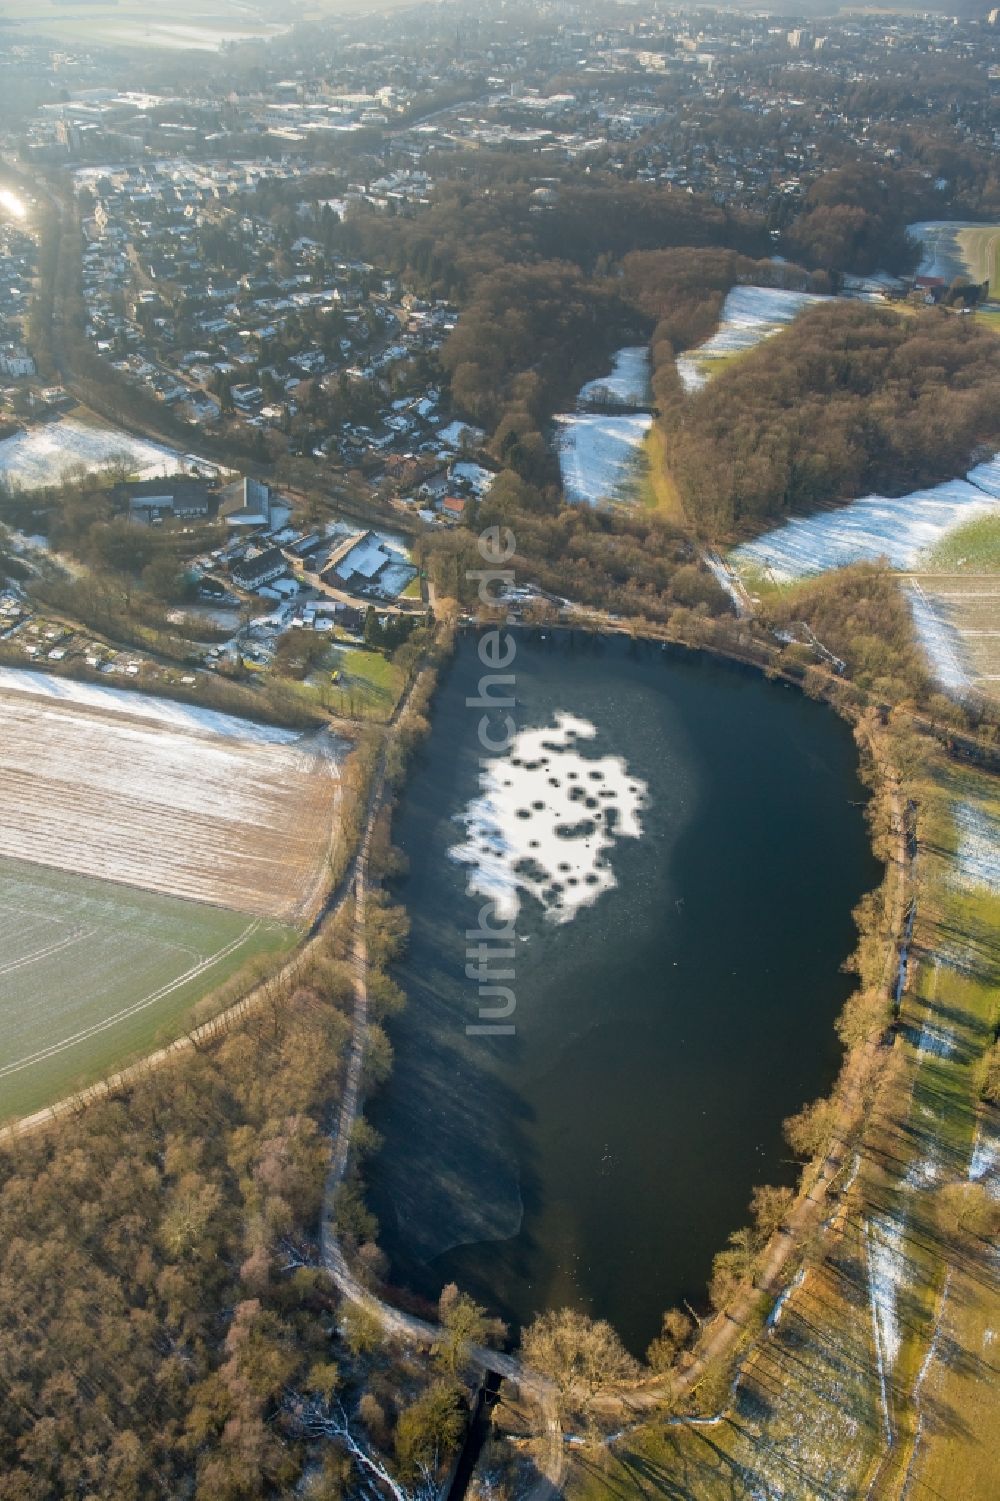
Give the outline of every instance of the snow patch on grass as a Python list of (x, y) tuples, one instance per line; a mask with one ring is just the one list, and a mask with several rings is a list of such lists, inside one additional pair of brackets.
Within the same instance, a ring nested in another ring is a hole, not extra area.
[(206, 708), (97, 684), (58, 677), (34, 670), (0, 667), (0, 692), (14, 691), (154, 722), (194, 733), (215, 735), (257, 744), (289, 745), (302, 737), (300, 732), (261, 724)]
[(906, 1187), (919, 1190), (929, 1188), (937, 1181), (940, 1171), (939, 1164), (931, 1158), (926, 1158), (913, 1163), (902, 1181)]
[(563, 485), (567, 497), (571, 502), (595, 505), (603, 501), (624, 497), (624, 489), (634, 472), (640, 450), (653, 421), (651, 414), (640, 413), (620, 415), (588, 414), (562, 415), (556, 417), (556, 443)]
[(181, 472), (185, 465), (184, 456), (174, 450), (103, 425), (84, 423), (73, 417), (65, 416), (53, 421), (31, 427), (0, 442), (0, 474), (17, 489), (33, 490), (62, 482), (70, 471), (81, 467), (89, 472), (98, 471), (122, 457), (126, 459), (133, 473), (142, 479)]
[(956, 1045), (953, 1030), (938, 1027), (929, 1020), (925, 1019), (918, 1039), (917, 1046), (918, 1051), (942, 1058), (948, 1058), (954, 1054)]
[(886, 1438), (889, 1445), (894, 1441), (890, 1397), (892, 1377), (901, 1342), (898, 1314), (898, 1292), (904, 1281), (905, 1269), (902, 1226), (889, 1216), (883, 1215), (867, 1220), (864, 1227), (867, 1253), (872, 1324)]
[(578, 403), (598, 402), (606, 398), (614, 401), (641, 403), (647, 401), (650, 395), (650, 356), (647, 346), (627, 346), (617, 351), (614, 356), (612, 370), (609, 376), (598, 378), (586, 383), (578, 393)]
[(955, 883), (968, 889), (983, 889), (1000, 895), (1000, 819), (971, 802), (959, 802), (952, 807), (952, 817), (959, 835), (953, 870)]
[(677, 357), (676, 366), (685, 391), (692, 393), (703, 388), (715, 372), (713, 364), (749, 350), (776, 334), (793, 321), (805, 307), (828, 299), (811, 294), (754, 286), (737, 286), (730, 291), (724, 302), (718, 330), (704, 344)]
[(899, 1353), (901, 1342), (897, 1304), (898, 1293), (905, 1282), (905, 1260), (903, 1248), (903, 1229), (900, 1223), (886, 1214), (867, 1221), (866, 1228), (869, 1251), (870, 1285), (880, 1338), (882, 1356), (890, 1375)]
[(578, 746), (598, 733), (592, 722), (561, 712), (552, 728), (521, 730), (506, 756), (488, 762), (480, 777), (481, 793), (459, 817), (467, 837), (447, 851), (451, 859), (469, 867), (468, 891), (493, 902), (500, 916), (513, 921), (520, 909), (522, 893), (536, 898), (550, 922), (565, 923), (617, 883), (607, 856), (620, 838), (641, 838), (640, 812), (648, 795), (647, 783), (629, 774), (625, 760), (619, 757), (590, 758)]
[(919, 583), (912, 583), (906, 590), (916, 634), (928, 660), (935, 679), (948, 692), (960, 696), (970, 691), (972, 682), (962, 662), (963, 652), (960, 634), (940, 612), (939, 607), (928, 597)]
[(971, 1182), (984, 1184), (991, 1197), (1000, 1199), (1000, 1139), (988, 1123), (982, 1122), (977, 1129), (970, 1160), (968, 1175)]

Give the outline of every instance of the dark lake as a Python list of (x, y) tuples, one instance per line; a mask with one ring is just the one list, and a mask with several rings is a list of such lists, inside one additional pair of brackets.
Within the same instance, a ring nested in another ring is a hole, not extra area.
[[(869, 849), (851, 731), (825, 707), (748, 671), (647, 644), (517, 636), (515, 745), (481, 769), (478, 710), (465, 706), (483, 671), (472, 639), (463, 642), (435, 700), (432, 734), (411, 773), (394, 829), (410, 867), (397, 889), (412, 918), (412, 942), (396, 974), (410, 1001), (389, 1027), (396, 1054), (393, 1077), (368, 1110), (386, 1143), (369, 1167), (370, 1199), (396, 1281), (433, 1298), (452, 1279), (517, 1325), (545, 1307), (573, 1303), (612, 1321), (637, 1353), (658, 1331), (662, 1311), (683, 1297), (702, 1304), (713, 1255), (743, 1223), (753, 1185), (794, 1181), (780, 1121), (830, 1086), (841, 1058), (832, 1023), (853, 983), (840, 969), (856, 940), (850, 910), (882, 874)], [(466, 931), (474, 928), (488, 891), (516, 916), (513, 1036), (469, 1036), (479, 1012), (478, 980), (466, 978)]]

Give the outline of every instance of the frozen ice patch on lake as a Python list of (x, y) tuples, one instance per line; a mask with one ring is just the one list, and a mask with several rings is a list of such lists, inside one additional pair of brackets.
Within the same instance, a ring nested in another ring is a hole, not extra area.
[(952, 809), (952, 817), (956, 827), (958, 838), (954, 867), (956, 883), (968, 888), (984, 889), (1000, 895), (1000, 818), (970, 802), (957, 802)]
[(654, 419), (649, 413), (612, 415), (596, 414), (561, 415), (556, 417), (556, 443), (563, 485), (567, 498), (572, 502), (594, 504), (624, 496), (625, 486), (634, 473), (641, 447)]
[(467, 890), (493, 903), (499, 916), (512, 921), (520, 910), (522, 894), (536, 898), (550, 922), (565, 923), (617, 883), (608, 856), (619, 838), (641, 838), (640, 813), (649, 792), (646, 782), (629, 774), (623, 757), (590, 758), (578, 746), (598, 733), (592, 722), (560, 712), (553, 727), (519, 731), (506, 756), (489, 761), (480, 776), (481, 793), (457, 819), (465, 825), (465, 839), (448, 850), (451, 859), (469, 868)]
[(185, 467), (185, 456), (166, 447), (102, 425), (85, 423), (68, 416), (28, 428), (0, 442), (0, 475), (16, 487), (31, 490), (61, 483), (70, 472), (81, 467), (88, 472), (98, 471), (122, 457), (126, 458), (133, 473), (142, 479), (178, 473)]
[(691, 393), (703, 389), (714, 372), (713, 363), (750, 350), (791, 323), (806, 306), (829, 299), (813, 294), (754, 286), (736, 286), (728, 294), (723, 305), (718, 330), (705, 343), (679, 356), (675, 362), (684, 389)]

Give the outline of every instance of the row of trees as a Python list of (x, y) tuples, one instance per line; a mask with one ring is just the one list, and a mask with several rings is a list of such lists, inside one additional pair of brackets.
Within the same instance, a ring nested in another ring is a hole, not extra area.
[(477, 511), (475, 527), (431, 534), (417, 544), (431, 580), (441, 594), (474, 606), (477, 586), (469, 573), (482, 566), (475, 539), (479, 530), (490, 525), (510, 528), (516, 540), (516, 552), (507, 565), (521, 578), (534, 580), (555, 596), (570, 595), (573, 599), (627, 617), (663, 623), (678, 606), (717, 616), (729, 610), (727, 596), (701, 563), (686, 536), (656, 513), (636, 508), (595, 509), (585, 506), (560, 505), (557, 489), (538, 490), (508, 470), (500, 475)]

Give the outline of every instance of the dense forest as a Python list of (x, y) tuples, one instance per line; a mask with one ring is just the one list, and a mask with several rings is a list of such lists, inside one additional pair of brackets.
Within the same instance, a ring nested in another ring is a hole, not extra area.
[(856, 163), (821, 175), (807, 190), (801, 212), (789, 226), (784, 241), (789, 252), (808, 265), (833, 271), (865, 274), (888, 268), (897, 274), (914, 269), (919, 258), (919, 246), (906, 235), (906, 225), (920, 219), (927, 204), (927, 184), (917, 173), (876, 174)]
[(959, 316), (928, 310), (906, 317), (889, 308), (838, 302), (809, 309), (786, 330), (729, 367), (694, 397), (676, 400), (667, 412), (671, 470), (681, 489), (689, 516), (708, 535), (723, 535), (832, 502), (845, 501), (875, 490), (897, 495), (961, 475), (972, 463), (977, 445), (1000, 442), (1000, 412), (996, 400), (1000, 370), (1000, 343), (992, 333)]
[(797, 266), (753, 259), (734, 250), (688, 246), (635, 252), (591, 275), (565, 259), (506, 266), (481, 276), (463, 308), (460, 320), (441, 352), (441, 364), (450, 381), (452, 403), (460, 415), (486, 428), (493, 456), (533, 486), (557, 484), (559, 467), (546, 430), (553, 413), (569, 406), (580, 385), (609, 364), (612, 352), (625, 343), (651, 340), (654, 397), (662, 404), (679, 391), (674, 356), (714, 331), (726, 293), (738, 281), (827, 291), (830, 285)]
[(484, 159), (462, 182), (441, 181), (428, 207), (416, 218), (390, 218), (364, 205), (354, 206), (343, 224), (329, 223), (326, 249), (364, 258), (405, 276), (426, 292), (465, 301), (483, 277), (501, 267), (560, 259), (589, 274), (600, 273), (629, 252), (683, 246), (721, 246), (759, 257), (769, 250), (766, 231), (761, 218), (721, 208), (708, 198), (646, 184), (554, 179), (553, 199), (541, 205), (535, 196), (529, 167), (519, 166), (520, 178), (505, 180), (513, 165), (509, 157), (502, 163)]
[(586, 277), (576, 266), (564, 261), (502, 268), (481, 279), (443, 351), (442, 362), (451, 379), (452, 400), (457, 410), (490, 431), (499, 458), (515, 452), (515, 467), (525, 478), (543, 481), (551, 475), (551, 457), (540, 431), (552, 412), (571, 400), (577, 389), (626, 338), (645, 336), (644, 321), (628, 308), (614, 282)]
[(23, 1139), (0, 1152), (0, 1359), (4, 1396), (0, 1432), (0, 1495), (5, 1501), (97, 1495), (115, 1501), (138, 1495), (199, 1496), (286, 1493), (300, 1468), (276, 1408), (288, 1383), (336, 1385), (331, 1296), (316, 1273), (280, 1274), (282, 1239), (318, 1219), (328, 1148), (320, 1125), (337, 1093), (350, 1028), (343, 1009), (351, 984), (328, 966), (216, 1046), (192, 1052), (115, 1098), (81, 1111), (71, 1130)]

